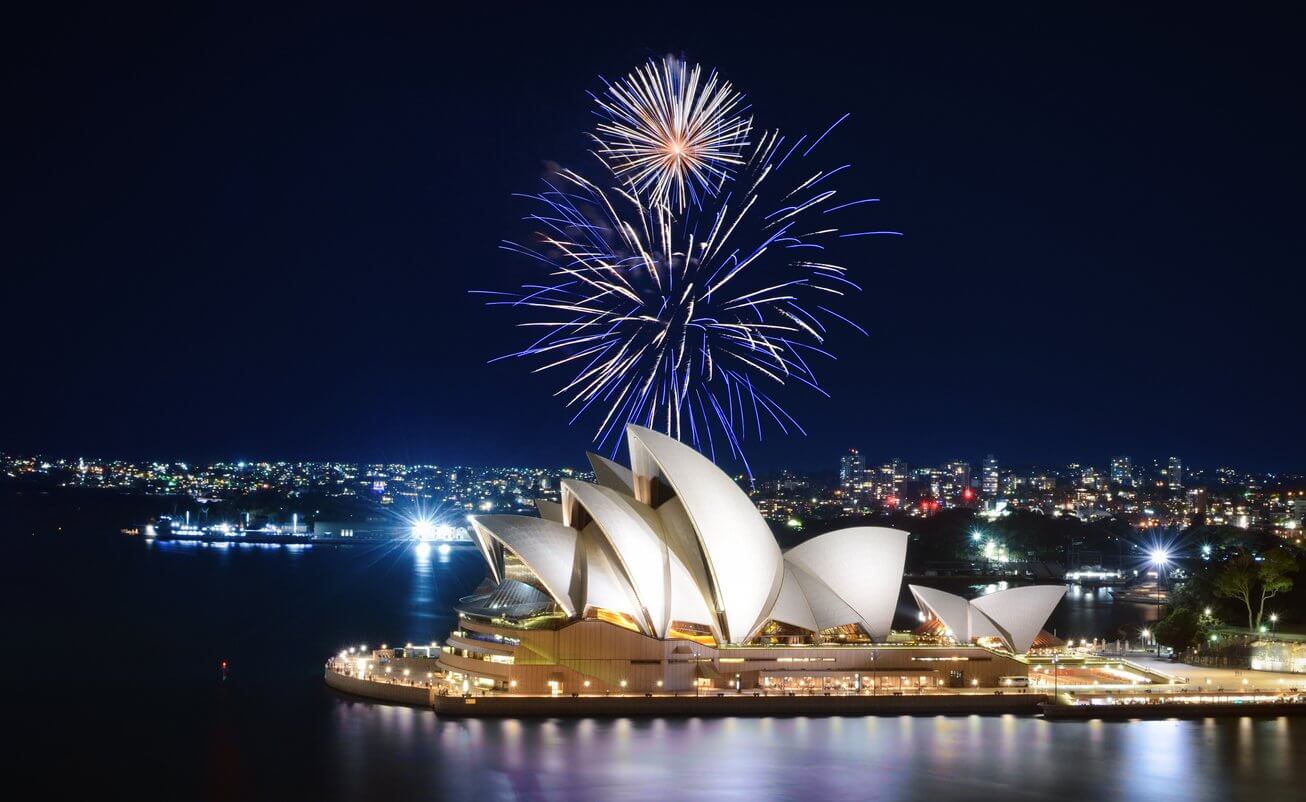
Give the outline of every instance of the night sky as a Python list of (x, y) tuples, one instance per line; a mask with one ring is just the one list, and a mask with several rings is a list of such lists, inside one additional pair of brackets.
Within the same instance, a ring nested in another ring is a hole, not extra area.
[(755, 466), (833, 467), (843, 447), (924, 463), (996, 453), (1004, 463), (1102, 461), (1114, 453), (1275, 470), (1306, 469), (1302, 309), (1306, 291), (1303, 27), (1297, 19), (1231, 5), (1204, 17), (1189, 9), (995, 12), (982, 3), (957, 12), (789, 4), (769, 12), (754, 4), (708, 12), (614, 4), (549, 13), (484, 2), (456, 10), (324, 10), (315, 3), (289, 12), (231, 5), (129, 9), (115, 4), (6, 22), (4, 56), (4, 374), (0, 450), (139, 459), (327, 458), (481, 464), (577, 464), (593, 427), (567, 427), (554, 376), (529, 374), (527, 363), (486, 361), (525, 342), (513, 316), (484, 308), (468, 289), (513, 287), (531, 268), (496, 245), (525, 231), (513, 192), (533, 191), (550, 161), (588, 167), (584, 132), (593, 124), (586, 90), (669, 51), (717, 67), (750, 97), (758, 126), (808, 132), (852, 112), (826, 157), (856, 163), (858, 187), (883, 200), (868, 220), (907, 236), (866, 242), (854, 272), (867, 288), (853, 308), (871, 336), (840, 339), (840, 360), (820, 369), (831, 400), (797, 387), (782, 396), (810, 436), (772, 439), (752, 449)]

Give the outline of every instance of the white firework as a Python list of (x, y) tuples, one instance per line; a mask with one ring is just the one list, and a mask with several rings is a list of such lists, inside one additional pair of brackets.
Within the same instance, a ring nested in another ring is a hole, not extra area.
[(615, 174), (650, 205), (666, 207), (678, 212), (716, 195), (736, 167), (743, 164), (752, 123), (743, 96), (713, 70), (704, 79), (701, 67), (668, 55), (661, 63), (651, 61), (615, 83), (609, 83), (603, 95), (594, 96), (604, 120), (595, 129), (599, 155)]

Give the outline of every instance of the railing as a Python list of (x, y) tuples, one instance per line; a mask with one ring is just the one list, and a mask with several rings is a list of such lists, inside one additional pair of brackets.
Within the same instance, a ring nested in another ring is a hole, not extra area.
[(415, 677), (393, 672), (367, 670), (361, 673), (357, 669), (356, 661), (344, 660), (334, 657), (327, 660), (326, 668), (334, 673), (368, 682), (411, 687), (423, 687), (430, 688), (442, 684), (442, 680), (438, 677)]

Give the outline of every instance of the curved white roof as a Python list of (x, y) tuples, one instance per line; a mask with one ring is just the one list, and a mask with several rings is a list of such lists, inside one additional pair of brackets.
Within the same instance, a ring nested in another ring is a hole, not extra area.
[(582, 533), (582, 543), (584, 547), (584, 561), (582, 569), (584, 578), (584, 595), (577, 608), (595, 607), (626, 614), (632, 619), (647, 633), (648, 626), (646, 618), (634, 591), (619, 567), (614, 563), (610, 550), (605, 543), (596, 523), (590, 523)]
[(779, 593), (783, 577), (783, 560), (771, 530), (748, 497), (730, 477), (697, 451), (673, 438), (633, 424), (627, 430), (636, 497), (647, 503), (655, 500), (656, 482), (665, 481), (682, 503), (694, 531), (707, 571), (724, 642), (745, 643), (764, 623)]
[(588, 451), (587, 456), (595, 475), (595, 480), (598, 485), (629, 495), (633, 495), (632, 470), (614, 461)]
[(712, 629), (715, 625), (716, 617), (712, 613), (706, 598), (698, 589), (688, 569), (675, 554), (670, 554), (669, 590), (670, 602), (669, 620), (697, 624)]
[(559, 523), (564, 523), (561, 506), (560, 504), (544, 499), (535, 499), (534, 503), (538, 511), (541, 518)]
[(951, 636), (964, 644), (972, 639), (971, 624), (971, 607), (968, 601), (963, 597), (932, 588), (914, 585), (909, 585), (909, 589), (921, 610), (941, 621), (950, 631)]
[[(665, 639), (676, 621), (707, 627), (720, 644), (748, 642), (769, 619), (816, 632), (857, 623), (875, 640), (888, 636), (900, 590), (909, 534), (884, 527), (855, 527), (823, 534), (781, 554), (770, 529), (739, 485), (705, 457), (679, 441), (644, 427), (627, 427), (632, 468), (590, 454), (598, 484), (564, 480), (560, 504), (538, 500), (539, 518), (507, 515), (472, 516), (472, 533), (497, 582), (509, 580), (505, 553), (515, 554), (568, 616), (584, 615), (587, 608), (600, 608), (628, 615), (645, 634)], [(971, 601), (927, 587), (910, 586), (920, 607), (940, 619), (959, 641), (985, 636), (1001, 638), (1014, 652), (1026, 651), (1066, 589), (1062, 586), (1036, 586), (997, 592)]]
[(809, 540), (785, 553), (784, 558), (824, 584), (857, 614), (858, 621), (873, 639), (882, 640), (888, 636), (897, 602), (905, 563), (908, 532), (882, 527), (854, 527), (830, 532)]
[(1042, 585), (1013, 588), (985, 595), (969, 601), (959, 596), (936, 589), (912, 585), (908, 587), (922, 609), (943, 621), (958, 641), (967, 642), (978, 637), (998, 637), (1016, 654), (1026, 653), (1067, 589), (1062, 585)]
[(494, 539), (516, 555), (535, 575), (558, 604), (569, 615), (576, 615), (578, 610), (583, 608), (583, 599), (573, 598), (571, 581), (575, 564), (578, 534), (575, 530), (562, 524), (539, 518), (510, 515), (488, 515), (471, 517), (473, 526), (481, 536)]
[(822, 581), (794, 563), (786, 559), (787, 575), (796, 579), (809, 605), (815, 625), (812, 631), (819, 631), (849, 624), (865, 625), (860, 615), (832, 589)]
[(474, 519), (468, 519), (472, 522), (471, 533), (472, 537), (487, 563), (492, 577), (496, 583), (504, 582), (501, 546), (481, 527), (476, 526)]
[(999, 591), (973, 599), (970, 603), (989, 618), (1004, 633), (1004, 638), (1015, 653), (1026, 652), (1067, 590), (1065, 585), (1035, 585)]
[(814, 631), (819, 631), (818, 623), (793, 566), (786, 563), (783, 581), (780, 592), (769, 616), (773, 620)]
[[(656, 511), (662, 523), (663, 530), (672, 558), (685, 569), (685, 575), (707, 616), (702, 622), (706, 624), (719, 642), (725, 642), (725, 637), (721, 629), (721, 620), (716, 611), (715, 595), (703, 552), (693, 525), (680, 498), (672, 498), (658, 507)], [(673, 594), (673, 604), (677, 604), (679, 597)], [(676, 616), (672, 620), (687, 620)]]
[[(641, 609), (634, 617), (642, 623), (649, 634), (664, 638), (670, 617), (670, 570), (668, 549), (655, 512), (635, 499), (608, 488), (569, 479), (562, 481), (563, 507), (566, 511), (574, 501), (596, 522), (598, 535), (606, 539), (617, 569), (630, 585)], [(576, 522), (569, 517), (565, 522), (573, 526)]]

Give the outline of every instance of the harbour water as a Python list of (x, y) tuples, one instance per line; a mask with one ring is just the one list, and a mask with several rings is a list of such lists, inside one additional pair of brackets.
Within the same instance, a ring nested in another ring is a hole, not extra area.
[[(474, 548), (419, 554), (409, 544), (301, 548), (155, 543), (103, 532), (32, 536), (8, 532), (9, 559), (4, 560), (11, 717), (30, 757), (19, 767), (47, 787), (170, 799), (377, 799), (389, 796), (429, 799), (663, 800), (668, 799), (917, 799), (980, 798), (1277, 799), (1306, 780), (1306, 720), (1284, 718), (1110, 723), (1052, 722), (1020, 717), (884, 717), (495, 721), (442, 720), (429, 711), (373, 704), (336, 695), (321, 683), (322, 661), (344, 645), (440, 641), (453, 623), (451, 604), (478, 584), (483, 568)], [(1154, 613), (1137, 605), (1113, 604), (1104, 593), (1069, 594), (1051, 624), (1064, 636), (1107, 636)]]

